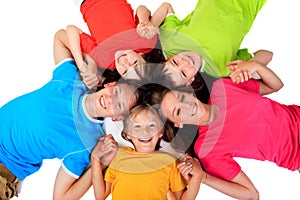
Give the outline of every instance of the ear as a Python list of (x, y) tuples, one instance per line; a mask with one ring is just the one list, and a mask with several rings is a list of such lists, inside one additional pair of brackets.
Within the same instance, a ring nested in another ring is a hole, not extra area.
[(104, 84), (105, 89), (106, 88), (112, 86), (114, 86), (118, 83), (116, 82), (111, 82)]
[(182, 128), (183, 126), (183, 124), (179, 122), (178, 123), (174, 123), (174, 126), (178, 128)]
[(116, 117), (112, 117), (112, 121), (120, 121), (125, 119), (126, 118), (122, 116), (118, 116)]
[(192, 84), (192, 83), (195, 79), (193, 76), (192, 79), (188, 80), (186, 84), (186, 86), (188, 86)]

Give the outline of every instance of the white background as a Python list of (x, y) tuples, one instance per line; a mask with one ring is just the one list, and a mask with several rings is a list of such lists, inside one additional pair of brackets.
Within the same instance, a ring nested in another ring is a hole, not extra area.
[[(51, 78), (54, 67), (52, 52), (53, 38), (56, 31), (70, 24), (76, 25), (87, 31), (86, 25), (83, 21), (77, 5), (71, 0), (53, 0), (49, 1), (29, 0), (7, 0), (1, 1), (0, 10), (0, 88), (0, 106), (12, 99), (23, 94), (39, 88)], [(299, 57), (298, 48), (300, 44), (299, 36), (300, 0), (269, 0), (258, 15), (251, 30), (243, 42), (242, 47), (247, 47), (252, 51), (264, 48), (274, 52), (274, 57), (269, 66), (281, 77), (285, 85), (280, 91), (269, 96), (282, 103), (300, 105), (299, 81)], [(283, 200), (300, 199), (300, 173), (292, 172), (278, 167), (273, 163), (242, 159), (237, 159), (243, 169), (254, 183), (259, 191), (262, 200)], [(30, 176), (24, 181), (21, 196), (17, 199), (32, 200), (51, 200), (53, 185), (60, 160), (45, 160), (40, 171)], [(173, 5), (176, 13), (181, 18), (193, 9), (197, 0), (169, 0)], [(197, 199), (232, 199), (206, 186), (202, 185)], [(129, 0), (134, 9), (141, 1), (153, 11), (163, 0)], [(81, 199), (88, 200), (94, 199), (92, 190), (91, 190)]]

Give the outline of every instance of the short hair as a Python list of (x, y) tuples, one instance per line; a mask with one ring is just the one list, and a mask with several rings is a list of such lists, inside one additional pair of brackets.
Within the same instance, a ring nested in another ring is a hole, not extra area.
[[(124, 127), (122, 132), (121, 134), (124, 139), (131, 142), (127, 137), (127, 134), (131, 131), (127, 129), (130, 125), (130, 124), (137, 115), (143, 112), (146, 112), (155, 116), (159, 121), (163, 131), (163, 134), (162, 139), (168, 142), (169, 142), (174, 138), (174, 134), (173, 130), (172, 125), (170, 122), (165, 120), (166, 119), (164, 116), (160, 115), (161, 112), (157, 111), (160, 109), (160, 105), (156, 105), (152, 106), (148, 104), (140, 104), (138, 105), (137, 105), (133, 108), (130, 111), (128, 116), (123, 122)], [(156, 146), (155, 150), (159, 150), (160, 146), (160, 139)]]

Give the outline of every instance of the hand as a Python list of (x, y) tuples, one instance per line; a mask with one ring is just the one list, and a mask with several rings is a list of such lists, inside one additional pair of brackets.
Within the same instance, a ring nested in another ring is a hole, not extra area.
[(81, 69), (80, 74), (83, 80), (83, 81), (88, 88), (89, 89), (94, 89), (96, 88), (98, 84), (100, 79), (98, 71), (98, 69), (97, 65), (91, 57), (87, 56), (86, 59), (87, 63), (86, 65), (85, 61)]
[(118, 150), (118, 143), (116, 142), (111, 134), (101, 138), (100, 139), (94, 148), (92, 152), (92, 156), (93, 158), (98, 160), (102, 162), (101, 163), (107, 166), (109, 165), (112, 160), (115, 156)]
[(154, 37), (157, 34), (159, 34), (159, 30), (157, 26), (156, 28), (151, 22), (142, 22), (137, 25), (137, 33), (142, 37), (146, 39), (150, 39)]
[(188, 181), (193, 177), (201, 177), (203, 173), (202, 167), (201, 166), (199, 162), (196, 158), (192, 158), (192, 157), (187, 155), (185, 160), (178, 164), (177, 167), (179, 170), (184, 179)]
[(230, 76), (231, 78), (234, 83), (239, 83), (247, 81), (252, 78), (252, 72), (253, 74), (256, 70), (256, 62), (251, 60), (247, 61), (240, 60), (236, 60), (229, 63), (226, 65), (229, 67), (230, 71)]

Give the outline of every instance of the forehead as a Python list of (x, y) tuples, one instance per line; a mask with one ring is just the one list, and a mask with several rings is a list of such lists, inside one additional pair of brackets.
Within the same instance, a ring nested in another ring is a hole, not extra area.
[(118, 84), (114, 86), (115, 91), (116, 90), (120, 90), (118, 91), (119, 93), (119, 101), (124, 101), (128, 102), (130, 108), (134, 103), (135, 103), (137, 98), (135, 92), (134, 87), (133, 89), (130, 85), (126, 84)]

